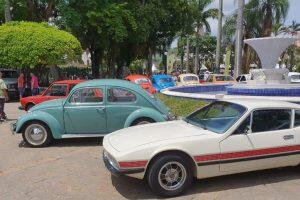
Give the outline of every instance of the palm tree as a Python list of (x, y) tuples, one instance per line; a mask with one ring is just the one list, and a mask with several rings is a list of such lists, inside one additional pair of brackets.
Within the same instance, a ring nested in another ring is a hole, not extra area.
[(279, 32), (283, 33), (284, 34), (289, 34), (293, 36), (297, 35), (297, 34), (300, 30), (300, 23), (298, 23), (294, 20), (293, 20), (291, 25), (287, 26), (284, 26), (280, 28)]
[(276, 24), (278, 24), (282, 22), (286, 17), (288, 12), (289, 5), (289, 1), (287, 0), (250, 0), (248, 4), (249, 4), (252, 9), (251, 13), (252, 12), (254, 12), (258, 14), (260, 19), (262, 20), (262, 36), (265, 37), (271, 36), (272, 31), (272, 27)]
[(195, 59), (194, 73), (198, 73), (197, 72), (199, 68), (199, 38), (203, 35), (205, 31), (207, 32), (211, 32), (211, 29), (208, 19), (213, 18), (211, 19), (216, 19), (218, 16), (218, 9), (214, 8), (208, 9), (206, 9), (208, 5), (212, 3), (214, 1), (212, 0), (197, 0), (194, 2), (196, 10), (195, 15), (195, 21), (196, 39)]

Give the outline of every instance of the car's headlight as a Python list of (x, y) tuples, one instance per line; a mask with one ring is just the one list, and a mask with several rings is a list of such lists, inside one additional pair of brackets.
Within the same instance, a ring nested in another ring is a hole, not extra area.
[(104, 150), (104, 154), (103, 152), (105, 159), (107, 159), (111, 166), (112, 166), (116, 169), (119, 169), (119, 167), (118, 163), (108, 152)]

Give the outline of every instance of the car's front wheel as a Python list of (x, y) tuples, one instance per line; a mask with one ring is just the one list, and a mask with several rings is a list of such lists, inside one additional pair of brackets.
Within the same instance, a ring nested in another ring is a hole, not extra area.
[(188, 160), (178, 155), (172, 155), (164, 155), (155, 160), (150, 167), (148, 173), (147, 179), (149, 185), (153, 192), (161, 196), (167, 197), (176, 196), (184, 192), (188, 187), (191, 183), (193, 178), (192, 167)]
[(23, 128), (22, 135), (23, 139), (29, 146), (34, 147), (43, 147), (47, 146), (52, 142), (53, 138), (51, 132), (51, 131), (48, 126), (41, 122), (33, 121), (34, 122), (30, 122)]

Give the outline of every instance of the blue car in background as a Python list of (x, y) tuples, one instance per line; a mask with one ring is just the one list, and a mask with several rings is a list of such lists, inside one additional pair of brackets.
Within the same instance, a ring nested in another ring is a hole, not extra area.
[(174, 87), (175, 85), (175, 83), (173, 79), (170, 75), (166, 75), (162, 74), (163, 75), (153, 75), (152, 78), (152, 83), (156, 90), (159, 92), (163, 89), (171, 87)]

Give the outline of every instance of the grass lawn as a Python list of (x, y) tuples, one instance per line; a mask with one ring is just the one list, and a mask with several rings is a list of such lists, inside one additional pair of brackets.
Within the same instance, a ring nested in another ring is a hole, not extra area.
[(171, 109), (171, 113), (176, 116), (180, 116), (184, 117), (191, 113), (192, 112), (202, 107), (208, 103), (199, 100), (191, 99), (176, 97), (172, 97), (164, 95), (159, 93), (157, 96), (163, 103)]

